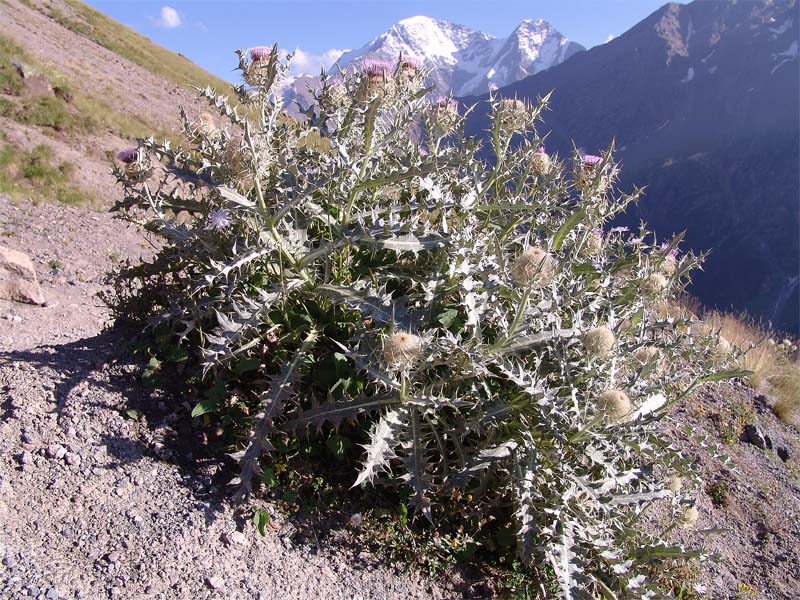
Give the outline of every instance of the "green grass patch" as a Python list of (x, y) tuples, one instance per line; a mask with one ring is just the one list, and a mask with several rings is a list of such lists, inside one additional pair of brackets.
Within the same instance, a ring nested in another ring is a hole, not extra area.
[(13, 118), (23, 124), (45, 127), (58, 131), (86, 130), (86, 124), (82, 124), (67, 108), (61, 99), (48, 96), (37, 96), (24, 101), (22, 108), (16, 112)]
[(22, 93), (23, 87), (23, 80), (19, 72), (12, 62), (13, 59), (22, 60), (28, 55), (15, 43), (10, 38), (0, 35), (0, 94), (18, 95)]
[(15, 146), (7, 144), (0, 148), (0, 191), (15, 197), (30, 197), (40, 200), (54, 199), (61, 203), (74, 205), (86, 203), (93, 200), (92, 196), (71, 184), (71, 180), (75, 167), (72, 163), (66, 162), (56, 163), (52, 149), (45, 144), (41, 144), (28, 151), (21, 151)]

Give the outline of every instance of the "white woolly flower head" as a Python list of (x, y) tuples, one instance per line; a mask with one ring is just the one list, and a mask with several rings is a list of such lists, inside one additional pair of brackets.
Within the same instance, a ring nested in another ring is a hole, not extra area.
[(410, 367), (420, 356), (422, 349), (422, 338), (409, 332), (398, 332), (388, 336), (384, 339), (383, 350), (383, 357), (388, 366), (399, 368)]
[(219, 137), (221, 133), (214, 120), (213, 116), (207, 112), (203, 112), (198, 116), (197, 131), (201, 134), (209, 138), (214, 138)]
[(521, 100), (513, 98), (506, 98), (501, 101), (500, 108), (500, 114), (501, 124), (510, 131), (519, 131), (524, 130), (528, 123), (528, 109), (525, 103)]
[(531, 171), (536, 176), (543, 176), (549, 173), (551, 166), (551, 161), (543, 146), (540, 146), (534, 153), (531, 159)]
[(633, 356), (636, 361), (642, 364), (646, 364), (652, 361), (657, 360), (660, 355), (660, 352), (658, 348), (654, 346), (642, 346), (635, 351)]
[(676, 475), (671, 475), (668, 479), (665, 486), (666, 489), (676, 494), (682, 490), (683, 486), (683, 480), (680, 476)]
[(690, 528), (694, 527), (699, 519), (699, 510), (693, 506), (686, 509), (683, 514), (681, 518), (681, 523), (684, 528)]
[(596, 228), (590, 231), (586, 239), (585, 248), (586, 253), (591, 256), (597, 256), (602, 252), (605, 241), (604, 235), (602, 229)]
[(663, 292), (668, 286), (668, 280), (661, 273), (652, 273), (643, 280), (641, 286), (642, 291), (645, 295), (654, 296)]
[(607, 356), (611, 353), (616, 342), (615, 334), (607, 327), (597, 327), (588, 331), (584, 336), (583, 342), (586, 350), (591, 354), (598, 356)]
[(555, 261), (549, 253), (543, 249), (538, 247), (530, 247), (523, 251), (516, 260), (514, 265), (511, 270), (511, 279), (517, 285), (522, 287), (529, 286), (535, 288), (540, 288), (546, 286), (552, 281), (555, 270)]
[(624, 391), (617, 389), (612, 389), (606, 391), (598, 397), (596, 404), (597, 410), (603, 421), (607, 423), (618, 423), (622, 421), (631, 413), (632, 409), (631, 401), (628, 396)]

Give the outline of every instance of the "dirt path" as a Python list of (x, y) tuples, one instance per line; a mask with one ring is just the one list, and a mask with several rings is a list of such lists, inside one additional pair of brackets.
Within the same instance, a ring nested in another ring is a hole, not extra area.
[[(226, 504), (215, 479), (215, 465), (174, 442), (180, 425), (171, 399), (147, 393), (139, 386), (138, 367), (114, 362), (124, 341), (119, 330), (103, 331), (109, 315), (95, 295), (102, 287), (102, 275), (116, 259), (135, 258), (143, 251), (139, 237), (106, 214), (62, 206), (14, 204), (0, 196), (0, 242), (30, 254), (38, 270), (49, 306), (36, 307), (0, 302), (0, 598), (231, 598), (328, 598), (367, 599), (448, 597), (442, 590), (413, 575), (401, 575), (366, 554), (348, 558), (330, 548), (294, 544), (291, 523), (275, 519), (279, 527), (263, 538)], [(153, 406), (147, 422), (130, 420), (124, 411), (145, 401)]]

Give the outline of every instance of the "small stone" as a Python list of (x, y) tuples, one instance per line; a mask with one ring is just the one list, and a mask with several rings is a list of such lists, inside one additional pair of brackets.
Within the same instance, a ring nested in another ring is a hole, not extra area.
[(32, 454), (27, 451), (23, 451), (20, 456), (18, 460), (21, 465), (28, 465), (33, 464), (34, 458)]
[(208, 587), (214, 590), (221, 590), (224, 586), (224, 581), (221, 577), (214, 576), (206, 578), (205, 582)]
[(50, 444), (46, 449), (45, 454), (47, 458), (56, 459), (61, 459), (65, 456), (66, 450), (63, 446), (56, 444)]
[(8, 300), (40, 305), (44, 303), (45, 299), (38, 283), (32, 261), (29, 256), (23, 253), (0, 245), (0, 298)]
[(80, 465), (81, 461), (81, 458), (79, 454), (72, 452), (67, 452), (64, 458), (65, 462), (69, 465)]
[(778, 447), (777, 450), (777, 454), (780, 459), (784, 462), (788, 461), (790, 457), (790, 454), (787, 448), (783, 447)]
[(764, 436), (758, 427), (754, 424), (746, 424), (743, 429), (741, 436), (741, 440), (751, 444), (762, 450), (766, 449), (767, 445)]
[(58, 592), (57, 588), (49, 588), (47, 591), (45, 597), (46, 595), (47, 600), (58, 600), (59, 596), (59, 592)]
[(29, 444), (30, 444), (34, 443), (34, 439), (33, 435), (27, 432), (26, 432), (22, 434), (21, 439), (22, 443)]
[(106, 560), (111, 563), (113, 563), (120, 562), (121, 558), (120, 554), (116, 551), (112, 551), (106, 556)]
[(247, 544), (247, 538), (242, 532), (238, 531), (234, 531), (227, 533), (223, 536), (224, 542), (228, 545), (236, 545), (243, 546)]

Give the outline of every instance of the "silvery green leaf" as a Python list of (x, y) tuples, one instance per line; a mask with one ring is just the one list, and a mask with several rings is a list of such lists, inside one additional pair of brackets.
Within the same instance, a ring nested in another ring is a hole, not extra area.
[(361, 471), (352, 487), (356, 487), (366, 481), (372, 484), (376, 474), (385, 469), (390, 460), (396, 456), (394, 446), (399, 443), (396, 436), (403, 425), (396, 411), (390, 411), (382, 416), (370, 434), (370, 442), (364, 446), (366, 454)]
[(218, 192), (224, 199), (246, 208), (254, 208), (257, 204), (251, 201), (234, 190), (231, 189), (224, 186), (221, 186), (216, 188)]
[(442, 247), (445, 243), (444, 238), (435, 235), (420, 237), (410, 233), (389, 238), (377, 239), (367, 239), (361, 240), (361, 243), (378, 248), (383, 248), (400, 252), (411, 252), (416, 254), (421, 251)]

